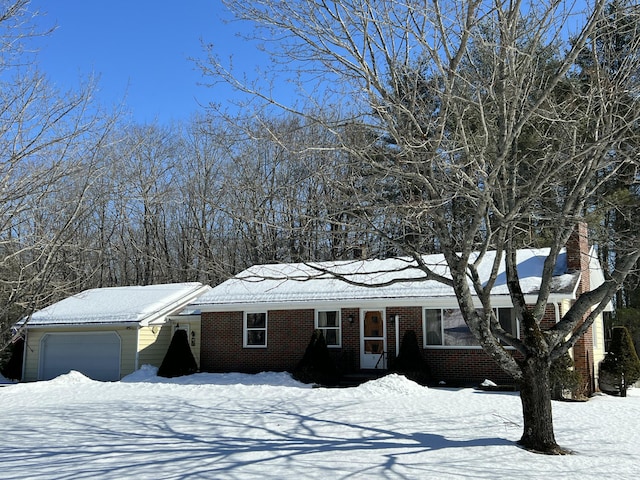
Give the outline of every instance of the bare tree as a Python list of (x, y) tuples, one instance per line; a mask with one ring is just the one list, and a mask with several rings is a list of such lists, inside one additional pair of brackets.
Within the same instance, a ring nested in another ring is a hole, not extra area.
[[(640, 59), (637, 53), (623, 58), (623, 69), (614, 74), (598, 57), (602, 50), (593, 47), (602, 27), (604, 0), (594, 0), (585, 12), (576, 10), (575, 3), (550, 0), (525, 4), (519, 0), (469, 1), (360, 0), (330, 1), (223, 0), (238, 18), (255, 22), (255, 36), (274, 55), (275, 74), (282, 74), (283, 65), (314, 84), (316, 93), (339, 103), (343, 121), (325, 126), (334, 132), (346, 163), (345, 171), (365, 173), (341, 180), (339, 186), (349, 192), (354, 209), (349, 213), (367, 222), (370, 232), (415, 260), (420, 275), (452, 285), (465, 320), (485, 351), (520, 383), (524, 418), (523, 447), (545, 453), (564, 453), (554, 436), (549, 381), (549, 365), (575, 345), (617, 290), (640, 256), (637, 234), (616, 238), (620, 260), (603, 285), (583, 293), (555, 327), (543, 329), (542, 322), (551, 289), (553, 272), (560, 253), (605, 178), (615, 177), (626, 165), (638, 165), (636, 155), (618, 147), (635, 139), (639, 117), (638, 90), (630, 91), (624, 75), (637, 75)], [(516, 250), (530, 238), (539, 238), (550, 250), (536, 302), (526, 303), (516, 265)], [(203, 71), (263, 101), (309, 118), (312, 114), (294, 109), (291, 102), (243, 81), (211, 51)], [(521, 328), (521, 339), (502, 330), (492, 310), (490, 294), (503, 258), (511, 297)], [(436, 246), (445, 256), (451, 277), (440, 277), (422, 258), (425, 245)], [(497, 251), (492, 277), (485, 283), (480, 283), (477, 267), (489, 249)], [(589, 81), (575, 75), (578, 55), (592, 56)], [(639, 32), (632, 32), (630, 49), (638, 53)], [(348, 125), (356, 126), (363, 134), (354, 142)], [(520, 356), (511, 355), (503, 344), (512, 345)], [(637, 206), (625, 216), (638, 219)], [(638, 16), (637, 8), (628, 8), (627, 15)], [(569, 32), (578, 19), (583, 25)], [(474, 296), (483, 306), (477, 311)], [(311, 96), (313, 105), (323, 101)]]
[(186, 279), (203, 281), (207, 283), (216, 284), (232, 275), (235, 270), (237, 239), (231, 235), (232, 228), (227, 213), (229, 209), (225, 185), (235, 140), (225, 123), (205, 117), (195, 117), (186, 129), (182, 141), (182, 156), (177, 168), (179, 175), (179, 189), (182, 211), (174, 228), (178, 235), (175, 241), (178, 246), (178, 256), (180, 268)]
[(42, 34), (35, 30), (26, 0), (0, 1), (0, 279), (1, 313), (0, 326), (2, 351), (6, 346), (7, 334), (13, 322), (73, 288), (77, 281), (77, 273), (69, 270), (64, 259), (68, 252), (75, 249), (78, 222), (86, 213), (86, 193), (99, 174), (98, 152), (104, 143), (111, 124), (110, 117), (102, 113), (91, 101), (93, 85), (90, 81), (77, 91), (57, 92), (48, 85), (46, 78), (37, 72), (33, 56), (24, 48), (26, 39)]

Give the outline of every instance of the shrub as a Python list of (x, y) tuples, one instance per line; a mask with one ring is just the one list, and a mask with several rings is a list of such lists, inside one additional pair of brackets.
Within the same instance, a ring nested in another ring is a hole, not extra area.
[(430, 377), (428, 367), (422, 355), (421, 351), (415, 331), (411, 330), (407, 330), (404, 335), (399, 350), (398, 355), (393, 363), (393, 371), (400, 373), (409, 379), (414, 381), (419, 384), (426, 385)]
[(192, 374), (197, 372), (197, 364), (189, 345), (188, 336), (186, 330), (177, 329), (174, 334), (166, 354), (158, 371), (158, 376), (169, 378)]
[(16, 380), (21, 380), (23, 363), (24, 344), (25, 344), (24, 338), (19, 338), (10, 346), (10, 356), (8, 360), (1, 370), (2, 375), (9, 379)]
[(582, 385), (582, 378), (579, 372), (574, 369), (574, 364), (573, 360), (569, 354), (565, 354), (553, 362), (550, 369), (550, 384), (553, 399), (558, 400), (570, 398), (578, 398), (581, 394), (580, 390)]
[(600, 366), (600, 374), (599, 376), (600, 388), (603, 392), (611, 394), (618, 394), (624, 397), (629, 386), (640, 379), (640, 361), (627, 328), (618, 326), (613, 328), (609, 350), (606, 355)]
[(640, 352), (640, 308), (626, 307), (628, 308), (616, 308), (615, 317), (606, 321), (608, 330), (610, 333), (612, 328), (618, 326), (623, 326), (627, 328), (634, 344), (637, 353)]
[(340, 373), (335, 364), (330, 354), (321, 330), (316, 329), (313, 333), (309, 344), (301, 360), (291, 374), (295, 379), (304, 383), (314, 383), (320, 385), (333, 385), (337, 384), (340, 378)]

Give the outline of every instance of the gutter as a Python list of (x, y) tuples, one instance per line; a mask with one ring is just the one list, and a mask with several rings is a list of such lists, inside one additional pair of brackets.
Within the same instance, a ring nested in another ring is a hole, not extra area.
[(396, 314), (394, 317), (395, 335), (395, 343), (396, 343), (395, 347), (396, 359), (399, 355), (400, 343), (399, 324), (400, 320), (400, 315)]
[(164, 318), (172, 314), (175, 314), (177, 310), (183, 309), (189, 305), (191, 301), (205, 293), (211, 289), (211, 287), (207, 285), (201, 285), (200, 287), (188, 294), (186, 294), (179, 299), (164, 307), (156, 312), (150, 314), (139, 322), (139, 325), (144, 327), (152, 325), (156, 323), (160, 324), (164, 323)]
[[(271, 302), (265, 301), (207, 304), (189, 304), (199, 309), (201, 313), (227, 312), (236, 311), (277, 310), (312, 310), (318, 308), (383, 308), (388, 307), (459, 308), (456, 297), (411, 297), (401, 298), (394, 297), (390, 298), (362, 299), (311, 299)], [(509, 295), (497, 295), (492, 297), (492, 308), (508, 308), (513, 306)], [(553, 303), (568, 299), (575, 299), (575, 295), (569, 293), (565, 294), (553, 294), (549, 296), (548, 302)], [(537, 300), (537, 295), (525, 295), (526, 304), (534, 304)], [(474, 301), (476, 307), (481, 309), (481, 303)]]
[(106, 323), (69, 323), (35, 324), (27, 323), (24, 328), (26, 332), (30, 329), (60, 329), (65, 328), (88, 327), (100, 327), (111, 328), (126, 327), (124, 328), (133, 327), (138, 327), (140, 322), (134, 322), (126, 321), (128, 322)]
[(29, 347), (28, 340), (28, 333), (29, 335), (28, 329), (24, 328), (24, 342), (23, 355), (22, 362), (21, 377), (20, 381), (24, 381), (26, 371), (26, 367), (27, 351)]

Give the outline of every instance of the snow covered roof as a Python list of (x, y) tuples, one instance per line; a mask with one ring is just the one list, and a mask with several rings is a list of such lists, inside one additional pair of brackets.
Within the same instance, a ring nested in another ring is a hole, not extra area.
[(87, 290), (67, 298), (34, 313), (27, 324), (31, 327), (38, 326), (92, 324), (136, 323), (143, 326), (156, 322), (163, 322), (165, 316), (181, 309), (198, 295), (203, 293), (211, 288), (196, 282), (163, 284), (154, 285), (99, 288)]
[[(426, 280), (424, 273), (416, 268), (416, 262), (407, 258), (393, 258), (382, 260), (365, 260), (334, 262), (256, 265), (250, 268), (214, 288), (190, 303), (204, 311), (219, 310), (225, 308), (238, 308), (264, 304), (281, 306), (304, 303), (355, 302), (379, 301), (405, 303), (411, 301), (415, 303), (444, 298), (455, 299), (453, 288), (433, 280)], [(550, 249), (520, 249), (517, 254), (518, 268), (524, 295), (535, 295), (540, 287), (543, 265)], [(575, 287), (579, 279), (579, 272), (567, 272), (567, 261), (566, 250), (562, 249), (555, 269), (552, 295), (557, 299), (572, 298)], [(449, 271), (443, 255), (425, 255), (423, 261), (439, 275), (449, 277)], [(496, 252), (487, 252), (478, 268), (480, 277), (484, 283), (488, 279)], [(503, 261), (492, 294), (509, 298)], [(329, 274), (328, 270), (348, 280), (368, 286), (355, 285)]]

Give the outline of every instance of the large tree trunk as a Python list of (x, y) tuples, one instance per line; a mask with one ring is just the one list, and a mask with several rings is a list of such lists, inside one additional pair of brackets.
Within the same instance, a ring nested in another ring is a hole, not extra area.
[(538, 357), (530, 356), (521, 362), (523, 376), (520, 385), (520, 395), (522, 404), (524, 424), (524, 429), (522, 437), (518, 443), (525, 448), (532, 451), (549, 454), (566, 454), (570, 452), (562, 448), (556, 443), (553, 426), (550, 381), (550, 360), (545, 357)]

